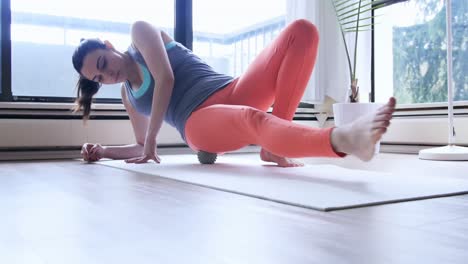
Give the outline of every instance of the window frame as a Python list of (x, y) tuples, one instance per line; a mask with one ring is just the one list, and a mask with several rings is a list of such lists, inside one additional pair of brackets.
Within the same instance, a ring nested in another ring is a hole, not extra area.
[[(0, 20), (1, 32), (1, 53), (0, 78), (1, 82), (0, 93), (0, 104), (4, 102), (13, 103), (17, 102), (20, 103), (28, 102), (41, 103), (73, 103), (76, 98), (70, 97), (25, 96), (15, 96), (12, 94), (11, 75), (11, 20), (11, 0), (2, 0), (0, 8), (1, 14)], [(175, 20), (174, 29), (175, 40), (181, 43), (190, 49), (193, 47), (193, 12), (192, 8), (193, 0), (175, 0), (174, 3)], [(371, 45), (371, 84), (370, 101), (375, 102), (375, 58), (374, 54), (375, 48), (375, 37), (374, 18), (372, 18)], [(430, 103), (426, 104), (414, 104), (397, 107), (405, 110), (418, 111), (422, 109), (426, 109), (439, 110), (445, 107), (446, 103)], [(122, 104), (121, 99), (105, 98), (96, 98), (95, 101), (98, 104)], [(464, 109), (468, 108), (468, 101), (456, 104), (455, 108)], [(301, 108), (314, 108), (313, 104), (302, 103), (298, 106)], [(372, 17), (374, 17), (374, 10), (372, 10)]]
[(1, 28), (1, 57), (0, 74), (1, 78), (0, 97), (0, 101), (12, 101), (11, 82), (11, 50), (10, 31), (11, 17), (10, 0), (2, 0), (0, 8), (1, 14), (0, 24)]

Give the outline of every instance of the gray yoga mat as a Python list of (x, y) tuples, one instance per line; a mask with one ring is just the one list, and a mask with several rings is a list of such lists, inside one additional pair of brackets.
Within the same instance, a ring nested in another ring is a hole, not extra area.
[(143, 164), (126, 164), (123, 160), (102, 161), (98, 164), (156, 176), (219, 190), (253, 197), (290, 205), (303, 207), (323, 211), (328, 211), (407, 201), (468, 193), (468, 180), (458, 179), (450, 179), (443, 177), (423, 175), (369, 171), (344, 168), (336, 165), (326, 164), (308, 165), (304, 167), (288, 168), (281, 168), (264, 164), (257, 159), (253, 160), (226, 155), (218, 157), (217, 163), (213, 165), (200, 165), (195, 155), (168, 155), (162, 157), (162, 164), (149, 163)]

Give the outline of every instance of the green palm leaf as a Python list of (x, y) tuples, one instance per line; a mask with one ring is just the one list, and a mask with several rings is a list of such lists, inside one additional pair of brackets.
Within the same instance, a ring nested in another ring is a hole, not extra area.
[[(372, 20), (376, 17), (368, 14), (374, 10), (397, 3), (407, 1), (409, 0), (331, 0), (337, 19), (340, 29), (346, 52), (351, 82), (355, 84), (357, 83), (356, 77), (357, 47), (359, 32), (371, 30), (373, 25)], [(355, 33), (354, 53), (354, 57), (352, 62), (349, 52), (345, 36), (346, 33)]]

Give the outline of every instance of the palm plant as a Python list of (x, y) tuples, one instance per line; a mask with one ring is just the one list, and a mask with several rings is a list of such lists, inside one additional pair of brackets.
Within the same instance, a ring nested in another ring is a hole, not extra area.
[[(350, 76), (350, 83), (349, 102), (359, 102), (359, 93), (358, 80), (356, 76), (356, 65), (358, 36), (361, 31), (373, 30), (373, 20), (375, 16), (371, 15), (372, 11), (380, 8), (401, 2), (410, 1), (408, 0), (331, 0), (340, 28), (347, 57)], [(353, 60), (351, 60), (350, 52), (345, 36), (347, 33), (354, 33), (354, 53)]]

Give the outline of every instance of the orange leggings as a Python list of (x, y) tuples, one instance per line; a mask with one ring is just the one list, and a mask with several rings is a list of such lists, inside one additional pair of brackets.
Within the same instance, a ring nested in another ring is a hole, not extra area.
[[(307, 21), (301, 19), (290, 24), (280, 33), (278, 37), (261, 52), (249, 66), (246, 72), (220, 91), (216, 92), (198, 107), (194, 111), (187, 121), (185, 129), (187, 143), (192, 149), (215, 153), (222, 153), (239, 149), (250, 144), (255, 144), (274, 154), (285, 157), (300, 157), (321, 156), (338, 157), (331, 146), (330, 135), (333, 128), (315, 128), (291, 122), (305, 89), (314, 66), (317, 54), (319, 39), (318, 31), (314, 25)], [(272, 115), (265, 112), (273, 105)]]

